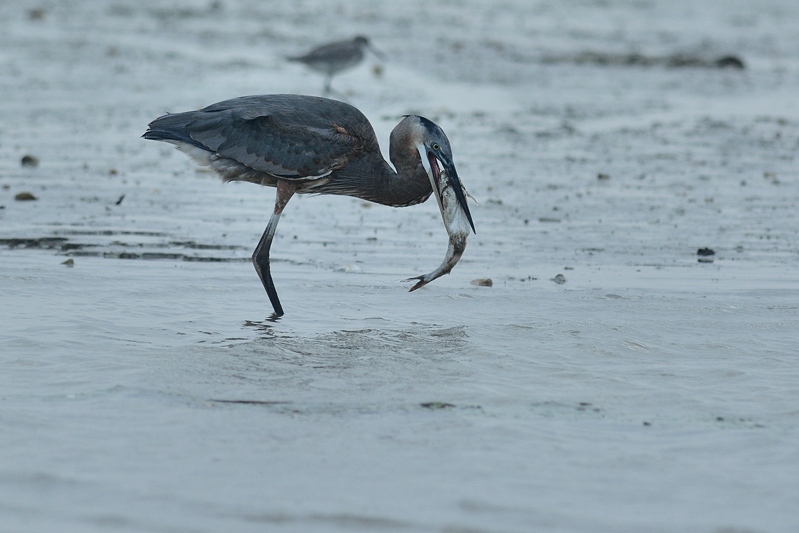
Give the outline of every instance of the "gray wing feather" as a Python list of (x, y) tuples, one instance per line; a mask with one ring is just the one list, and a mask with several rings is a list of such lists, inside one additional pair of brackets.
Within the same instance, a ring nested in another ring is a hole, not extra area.
[(217, 103), (198, 111), (167, 115), (156, 120), (150, 126), (151, 131), (168, 131), (171, 138), (184, 141), (213, 152), (220, 157), (230, 159), (255, 170), (279, 177), (300, 179), (324, 176), (345, 165), (347, 161), (361, 153), (371, 140), (362, 136), (363, 121), (372, 130), (365, 117), (352, 106), (331, 100), (291, 95), (274, 95), (269, 97), (243, 97)]

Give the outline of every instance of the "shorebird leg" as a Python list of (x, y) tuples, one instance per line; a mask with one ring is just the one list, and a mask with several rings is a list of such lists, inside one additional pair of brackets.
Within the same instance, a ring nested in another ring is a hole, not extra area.
[(326, 96), (330, 95), (332, 91), (332, 87), (331, 87), (333, 75), (332, 73), (328, 73), (325, 78), (323, 94)]
[(281, 317), (284, 313), (271, 276), (269, 253), (279, 220), (284, 208), (297, 189), (292, 183), (282, 180), (277, 181), (277, 191), (274, 211), (266, 228), (253, 254), (252, 259), (255, 269), (259, 276), (266, 291), (274, 310), (274, 317)]

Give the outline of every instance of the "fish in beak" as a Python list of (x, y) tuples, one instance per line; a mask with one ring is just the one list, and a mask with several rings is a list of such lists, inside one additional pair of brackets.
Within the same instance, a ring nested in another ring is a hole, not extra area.
[(420, 144), (417, 146), (422, 162), (430, 180), (433, 191), (437, 199), (442, 218), (449, 237), (449, 245), (447, 253), (443, 262), (436, 270), (428, 274), (411, 278), (405, 281), (418, 281), (409, 291), (420, 288), (441, 276), (449, 273), (459, 260), (465, 250), (467, 238), (471, 232), (476, 232), (466, 198), (468, 194), (461, 182), (451, 158), (441, 147), (437, 142)]
[[(459, 231), (463, 228), (456, 228), (455, 223), (458, 216), (465, 216), (472, 231), (476, 232), (466, 198), (467, 193), (459, 178), (453, 161), (442, 154), (437, 155), (431, 151), (427, 151), (427, 158), (429, 165), (428, 175), (446, 226), (448, 231), (453, 230)], [(456, 202), (452, 202), (451, 192), (454, 196)], [(454, 213), (449, 213), (450, 209)]]

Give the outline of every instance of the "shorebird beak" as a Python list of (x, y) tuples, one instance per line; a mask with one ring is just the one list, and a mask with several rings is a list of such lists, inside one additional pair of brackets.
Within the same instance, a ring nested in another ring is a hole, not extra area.
[(367, 49), (381, 61), (385, 61), (386, 59), (386, 54), (381, 51), (377, 49), (370, 43), (367, 44)]
[[(450, 158), (440, 151), (434, 152), (423, 145), (419, 145), (418, 149), (422, 158), (423, 165), (429, 176), (433, 190), (436, 196), (442, 215), (449, 231), (451, 222), (448, 221), (447, 210), (444, 198), (445, 189), (450, 188), (454, 194), (461, 211), (465, 216), (472, 231), (476, 234), (473, 222), (466, 198), (466, 191), (459, 178), (454, 164)], [(468, 234), (468, 228), (464, 231)]]

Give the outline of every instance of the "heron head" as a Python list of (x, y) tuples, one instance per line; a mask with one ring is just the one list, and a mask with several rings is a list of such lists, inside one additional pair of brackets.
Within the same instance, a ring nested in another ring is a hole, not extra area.
[[(464, 215), (473, 233), (475, 230), (473, 222), (466, 199), (466, 192), (457, 173), (454, 163), (450, 143), (444, 131), (437, 125), (424, 117), (416, 116), (410, 116), (405, 119), (414, 121), (412, 128), (413, 141), (419, 154), (423, 168), (427, 174), (436, 197), (446, 225), (449, 231), (454, 219), (461, 218), (457, 214)], [(449, 206), (447, 201), (451, 196), (450, 191), (455, 197), (458, 209), (453, 206)], [(468, 235), (468, 227), (464, 230)]]

